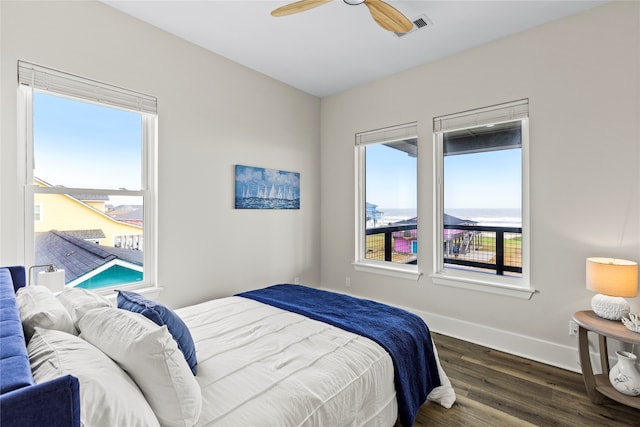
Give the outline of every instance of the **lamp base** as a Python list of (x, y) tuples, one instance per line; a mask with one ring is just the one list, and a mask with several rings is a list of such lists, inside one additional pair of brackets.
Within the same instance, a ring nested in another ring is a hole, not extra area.
[(596, 294), (591, 301), (591, 305), (594, 313), (600, 317), (611, 320), (620, 320), (630, 313), (630, 305), (623, 297), (614, 297), (601, 294)]

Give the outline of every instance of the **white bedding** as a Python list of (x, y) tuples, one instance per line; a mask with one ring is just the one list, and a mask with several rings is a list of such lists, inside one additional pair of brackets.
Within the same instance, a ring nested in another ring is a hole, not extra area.
[[(176, 310), (177, 314), (185, 321), (195, 341), (198, 363), (197, 380), (202, 390), (203, 406), (198, 426), (236, 426), (393, 426), (397, 417), (397, 406), (393, 377), (394, 372), (391, 358), (383, 348), (371, 340), (309, 318), (241, 297), (230, 297), (210, 301)], [(437, 400), (447, 399), (454, 393), (446, 376), (440, 367), (441, 380), (444, 385), (432, 393)], [(443, 406), (451, 406), (446, 401), (440, 401)]]

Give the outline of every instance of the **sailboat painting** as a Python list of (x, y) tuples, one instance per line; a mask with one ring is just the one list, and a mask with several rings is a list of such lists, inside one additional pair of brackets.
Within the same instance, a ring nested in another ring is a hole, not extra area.
[(235, 209), (300, 209), (300, 173), (240, 165), (235, 165)]

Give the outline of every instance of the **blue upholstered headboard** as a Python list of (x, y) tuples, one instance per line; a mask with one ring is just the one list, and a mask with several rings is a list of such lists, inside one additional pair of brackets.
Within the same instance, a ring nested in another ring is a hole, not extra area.
[(53, 426), (80, 427), (80, 404), (78, 379), (69, 375), (39, 384), (35, 384), (31, 372), (25, 339), (14, 292), (26, 285), (25, 267), (21, 266), (0, 267), (0, 423), (1, 427)]

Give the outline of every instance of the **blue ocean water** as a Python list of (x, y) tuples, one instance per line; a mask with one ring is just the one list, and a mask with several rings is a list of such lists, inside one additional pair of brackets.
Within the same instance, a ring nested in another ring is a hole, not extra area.
[(274, 199), (251, 197), (236, 197), (235, 202), (235, 208), (238, 209), (300, 209), (300, 199)]
[(479, 209), (448, 209), (444, 212), (462, 219), (467, 219), (475, 221), (480, 225), (489, 226), (508, 226), (521, 227), (522, 223), (522, 216), (521, 209), (517, 208), (504, 208), (500, 209), (488, 208), (483, 208)]

